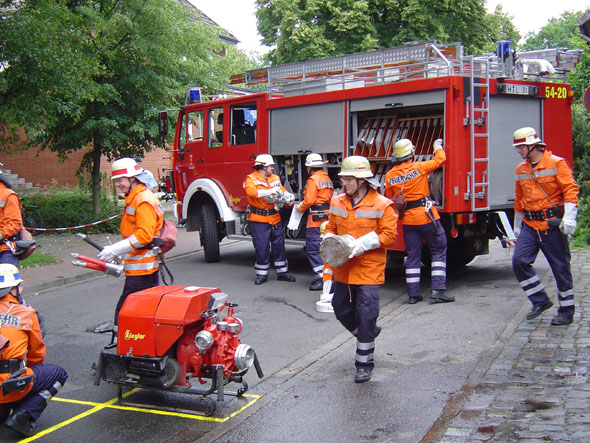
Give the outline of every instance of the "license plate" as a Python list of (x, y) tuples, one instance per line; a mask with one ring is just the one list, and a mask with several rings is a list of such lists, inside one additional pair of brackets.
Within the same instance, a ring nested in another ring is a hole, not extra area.
[(502, 84), (500, 92), (505, 94), (522, 95), (533, 95), (530, 85), (512, 84)]

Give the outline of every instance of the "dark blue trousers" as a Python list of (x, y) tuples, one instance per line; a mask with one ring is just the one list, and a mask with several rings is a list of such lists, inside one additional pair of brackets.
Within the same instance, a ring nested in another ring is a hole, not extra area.
[(319, 251), (320, 245), (322, 240), (319, 227), (315, 227), (313, 228), (307, 228), (306, 233), (306, 251), (307, 257), (316, 279), (322, 279), (324, 263), (320, 256)]
[(255, 271), (256, 275), (267, 278), (269, 274), (270, 266), (271, 254), (274, 261), (275, 268), (278, 275), (288, 274), (288, 265), (286, 257), (285, 242), (284, 234), (282, 224), (271, 225), (267, 223), (254, 222), (250, 222), (251, 233), (256, 255)]
[(52, 364), (40, 364), (31, 367), (35, 375), (35, 379), (31, 391), (23, 398), (15, 402), (2, 404), (6, 408), (10, 407), (14, 411), (22, 409), (30, 415), (33, 420), (37, 420), (47, 406), (48, 402), (58, 393), (65, 383), (68, 377), (68, 373), (62, 367)]
[(332, 300), (332, 304), (336, 317), (347, 330), (357, 337), (357, 345), (355, 357), (355, 366), (358, 368), (363, 367), (370, 368), (374, 368), (374, 354), (376, 327), (376, 321), (379, 314), (379, 285), (349, 285), (335, 281), (332, 287), (334, 294)]
[(518, 237), (512, 260), (513, 271), (523, 290), (535, 307), (546, 303), (549, 299), (545, 290), (532, 266), (540, 250), (542, 251), (551, 269), (557, 285), (559, 306), (558, 312), (572, 317), (575, 311), (573, 284), (570, 267), (570, 256), (569, 249), (564, 243), (563, 235), (559, 229), (551, 229), (544, 231), (537, 231), (523, 223), (523, 227)]
[(13, 255), (11, 251), (7, 250), (8, 251), (4, 251), (0, 252), (0, 264), (11, 264), (17, 267), (18, 269), (19, 264), (19, 260), (17, 256)]
[(150, 274), (137, 276), (129, 276), (125, 278), (124, 288), (116, 307), (114, 323), (117, 326), (119, 313), (126, 299), (129, 294), (154, 287), (159, 285), (159, 271)]
[(447, 245), (446, 234), (439, 220), (437, 220), (434, 226), (430, 223), (422, 225), (403, 225), (404, 240), (407, 254), (405, 266), (406, 270), (406, 288), (409, 297), (418, 297), (420, 285), (420, 270), (423, 239), (424, 239), (429, 248), (432, 257), (431, 268), (431, 284), (433, 290), (446, 290), (446, 265)]

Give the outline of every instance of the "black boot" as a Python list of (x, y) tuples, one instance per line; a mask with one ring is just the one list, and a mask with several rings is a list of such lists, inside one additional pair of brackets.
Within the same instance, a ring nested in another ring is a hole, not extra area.
[(323, 280), (320, 278), (316, 278), (318, 279), (314, 279), (310, 285), (309, 290), (312, 291), (319, 291), (323, 289)]
[(26, 437), (30, 437), (34, 435), (36, 431), (37, 426), (35, 422), (26, 411), (20, 409), (11, 414), (7, 419), (4, 424), (16, 432)]

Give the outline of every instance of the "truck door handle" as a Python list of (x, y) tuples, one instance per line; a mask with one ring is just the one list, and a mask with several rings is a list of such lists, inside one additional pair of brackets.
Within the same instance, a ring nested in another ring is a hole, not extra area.
[(251, 155), (250, 154), (249, 159), (255, 159), (256, 157), (256, 155)]
[(204, 163), (205, 161), (205, 159), (203, 158), (199, 158), (201, 159), (197, 160), (197, 163)]

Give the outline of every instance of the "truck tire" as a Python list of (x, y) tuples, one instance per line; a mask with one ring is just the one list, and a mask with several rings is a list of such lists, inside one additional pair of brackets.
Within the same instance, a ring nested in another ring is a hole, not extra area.
[(206, 204), (202, 206), (201, 215), (201, 220), (199, 234), (200, 232), (200, 240), (204, 250), (205, 261), (209, 263), (218, 262), (220, 258), (220, 249), (217, 230), (217, 226), (218, 222), (217, 217), (217, 212), (215, 206), (211, 204)]

